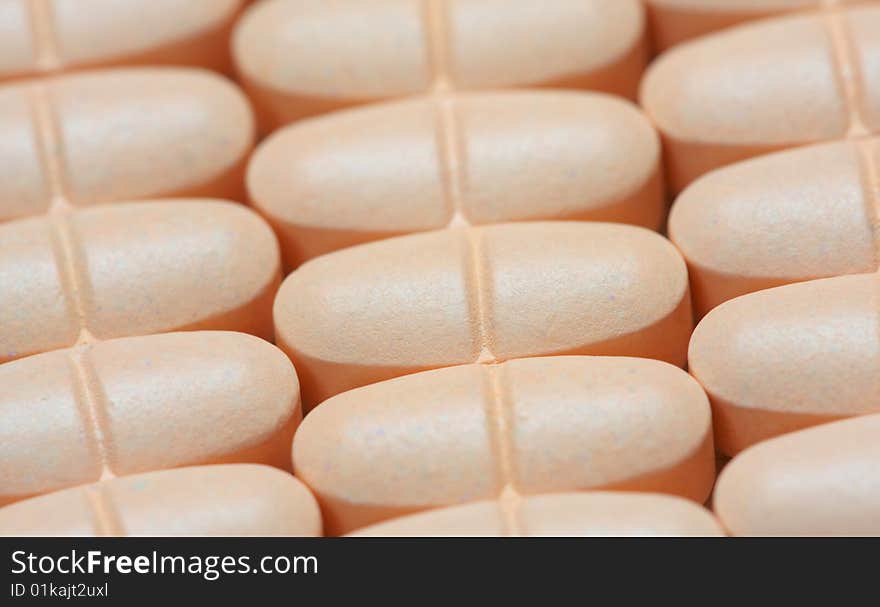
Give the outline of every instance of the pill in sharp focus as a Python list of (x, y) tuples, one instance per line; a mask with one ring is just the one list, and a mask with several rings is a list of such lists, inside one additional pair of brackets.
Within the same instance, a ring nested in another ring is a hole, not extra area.
[(441, 99), (426, 98), (375, 105), (297, 123), (273, 134), (254, 154), (247, 170), (250, 202), (268, 219), (279, 235), (285, 267), (292, 268), (312, 257), (345, 247), (405, 233), (437, 229), (452, 225), (547, 219), (591, 220), (630, 223), (658, 229), (665, 211), (658, 135), (645, 117), (628, 102), (594, 92), (521, 92), (461, 93)]
[(795, 282), (838, 275), (876, 271), (880, 256), (880, 239), (875, 231), (880, 207), (880, 137), (857, 141), (820, 144), (760, 157), (713, 171), (690, 185), (676, 201), (669, 218), (669, 236), (681, 251), (688, 263), (695, 310), (699, 317), (726, 300), (749, 292)]
[(716, 474), (709, 403), (701, 387), (682, 370), (664, 362), (639, 358), (566, 356), (520, 359), (497, 365), (465, 365), (404, 376), (336, 395), (311, 412), (297, 431), (293, 447), (294, 471), (319, 498), (328, 532), (337, 534), (415, 511), (496, 497), (507, 489), (522, 495), (604, 488), (677, 494), (702, 503), (709, 496)]
[(348, 389), (421, 370), (477, 362), (497, 362), (521, 357), (566, 354), (622, 355), (655, 358), (683, 366), (692, 323), (686, 266), (675, 248), (661, 236), (643, 228), (618, 224), (582, 222), (523, 222), (476, 228), (445, 230), (399, 237), (345, 249), (310, 260), (283, 282), (273, 307), (277, 344), (291, 356), (300, 378), (305, 408)]
[(251, 6), (237, 25), (233, 36), (233, 53), (239, 74), (257, 107), (263, 128), (271, 129), (294, 120), (351, 105), (441, 90), (538, 86), (594, 89), (633, 98), (646, 60), (644, 9), (637, 0), (519, 0), (513, 4), (507, 0), (370, 0), (268, 0)]
[(280, 257), (277, 242), (269, 226), (257, 214), (240, 205), (218, 201), (177, 201), (109, 205), (0, 224), (0, 362), (75, 344), (86, 330), (93, 338), (105, 339), (179, 330), (214, 329), (239, 331), (272, 337), (271, 305), (280, 277)]
[(320, 512), (314, 498), (302, 483), (286, 472), (267, 466), (248, 464), (227, 464), (186, 468), (140, 474), (65, 490), (23, 501), (0, 509), (0, 535), (31, 536), (321, 536)]
[(880, 415), (870, 415), (819, 426), (763, 442), (745, 451), (732, 460), (720, 475), (714, 498), (714, 508), (722, 523), (731, 534), (741, 536), (880, 536), (880, 468), (876, 465), (880, 458)]
[(231, 67), (227, 46), (231, 28), (243, 5), (242, 0), (91, 0), (84, 6), (82, 0), (4, 0), (0, 5), (0, 79), (40, 75), (76, 68), (128, 64), (153, 65), (190, 65), (226, 71)]
[(237, 86), (214, 74), (201, 70), (168, 68), (102, 70), (0, 87), (0, 221), (44, 213), (58, 197), (74, 206), (156, 197), (214, 197), (242, 200), (244, 165), (254, 139), (253, 117), (247, 100)]
[(721, 452), (732, 455), (755, 443), (785, 433), (850, 416), (880, 411), (880, 274), (861, 274), (817, 280), (779, 287), (746, 295), (726, 302), (709, 313), (695, 329), (690, 345), (689, 370), (705, 388), (712, 402), (716, 445)]
[(604, 492), (584, 492), (580, 493), (564, 493), (525, 497), (519, 505), (513, 530), (498, 501), (486, 501), (434, 510), (407, 516), (367, 527), (349, 534), (353, 537), (454, 537), (473, 536), (492, 537), (513, 535), (539, 537), (683, 537), (687, 536), (708, 537), (724, 536), (724, 532), (713, 515), (701, 506), (687, 500), (666, 495)]
[(793, 146), (879, 132), (880, 124), (880, 7), (868, 5), (858, 8), (807, 13), (751, 23), (710, 35), (668, 51), (651, 66), (641, 84), (641, 103), (658, 128), (664, 140), (667, 173), (671, 188), (677, 193), (702, 174), (735, 161)]
[(833, 1), (838, 6), (842, 6), (868, 2), (872, 0), (799, 0), (646, 0), (646, 4), (653, 41), (656, 49), (663, 50), (694, 38), (749, 21), (781, 15), (788, 12), (816, 10)]
[(0, 385), (6, 387), (0, 397), (0, 504), (109, 477), (195, 464), (235, 462), (263, 463), (290, 468), (290, 443), (301, 416), (298, 381), (292, 365), (281, 351), (262, 339), (242, 333), (199, 331), (118, 339), (41, 354), (0, 365)]

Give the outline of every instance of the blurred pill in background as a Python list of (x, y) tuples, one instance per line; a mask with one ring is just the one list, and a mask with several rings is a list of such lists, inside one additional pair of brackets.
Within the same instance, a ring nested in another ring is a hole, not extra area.
[(722, 304), (704, 317), (692, 335), (689, 356), (689, 369), (706, 390), (712, 403), (716, 443), (721, 452), (732, 455), (751, 445), (785, 433), (855, 415), (880, 412), (880, 275), (874, 273), (837, 277), (789, 285), (745, 295)]
[(880, 443), (877, 439), (880, 428), (880, 415), (871, 415), (824, 425), (784, 436), (758, 444), (734, 458), (721, 474), (715, 493), (714, 507), (723, 525), (733, 536), (880, 536), (880, 470), (877, 465), (880, 454)]
[(529, 537), (671, 537), (688, 536), (711, 537), (723, 536), (724, 532), (712, 514), (700, 506), (683, 499), (665, 495), (603, 492), (585, 492), (524, 497), (517, 507), (512, 524), (499, 502), (487, 501), (450, 507), (402, 517), (353, 532), (352, 537), (456, 537), (477, 536), (490, 537), (515, 535)]
[(259, 147), (248, 166), (249, 201), (267, 218), (279, 235), (285, 266), (289, 270), (311, 258), (340, 248), (402, 234), (457, 226), (546, 219), (612, 221), (659, 229), (665, 213), (659, 138), (645, 116), (627, 101), (602, 94), (555, 91), (515, 91), (483, 93), (459, 93), (444, 99), (424, 98), (379, 104), (300, 122), (276, 132)]
[(0, 141), (0, 222), (47, 212), (57, 197), (76, 207), (139, 199), (175, 197), (215, 197), (242, 201), (244, 165), (254, 140), (253, 116), (248, 101), (235, 84), (208, 71), (176, 68), (104, 69), (32, 82), (0, 86), (0, 125), (4, 134)]
[(728, 299), (754, 291), (799, 281), (878, 270), (880, 239), (877, 230), (880, 207), (880, 137), (859, 140), (820, 144), (758, 157), (711, 172), (694, 182), (676, 200), (669, 217), (669, 235), (688, 263), (695, 312), (700, 317)]
[(171, 331), (208, 329), (242, 331), (270, 339), (272, 332), (271, 306), (280, 277), (280, 254), (272, 230), (257, 214), (243, 206), (223, 201), (175, 200), (108, 205), (78, 210), (68, 215), (36, 217), (0, 224), (0, 309), (5, 322), (0, 325), (0, 362), (74, 345), (84, 331), (98, 340)]
[(27, 536), (320, 536), (322, 532), (320, 512), (314, 498), (302, 484), (287, 472), (266, 466), (247, 464), (228, 464), (175, 469), (136, 475), (69, 489), (24, 501), (0, 509), (0, 535)]
[(645, 11), (638, 0), (519, 0), (513, 3), (506, 0), (266, 0), (250, 6), (237, 25), (233, 37), (233, 53), (240, 78), (255, 104), (264, 132), (290, 122), (343, 107), (440, 90), (494, 89), (504, 87), (543, 87), (593, 89), (633, 98), (647, 58)]
[(229, 73), (231, 67), (228, 41), (232, 27), (245, 3), (240, 0), (5, 0), (0, 5), (0, 79), (40, 76), (77, 69), (121, 65), (176, 65), (201, 67)]
[(663, 136), (667, 174), (672, 192), (678, 193), (702, 174), (736, 161), (790, 147), (850, 137), (859, 137), (880, 131), (880, 17), (880, 6), (870, 4), (850, 9), (805, 13), (754, 22), (728, 29), (671, 49), (654, 62), (641, 83), (641, 103)]
[(270, 343), (243, 333), (198, 331), (117, 339), (37, 355), (0, 365), (0, 385), (6, 386), (0, 399), (0, 502), (11, 501), (101, 479), (187, 465), (232, 462), (264, 463), (290, 469), (290, 441), (302, 417), (297, 376), (287, 357)]

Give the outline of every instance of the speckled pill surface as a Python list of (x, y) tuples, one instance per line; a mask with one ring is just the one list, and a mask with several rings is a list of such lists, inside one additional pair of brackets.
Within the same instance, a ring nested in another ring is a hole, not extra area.
[(84, 338), (106, 339), (178, 330), (213, 329), (242, 331), (268, 338), (272, 336), (271, 305), (280, 277), (279, 247), (270, 228), (258, 215), (241, 205), (218, 201), (183, 201), (179, 200), (102, 206), (0, 224), (0, 354), (0, 362), (54, 349), (70, 347)]
[(230, 60), (227, 44), (231, 28), (243, 5), (243, 0), (65, 0), (0, 0), (0, 79), (43, 75), (59, 71), (89, 67), (128, 64), (151, 64), (190, 65), (222, 70), (229, 70)]
[(724, 532), (710, 512), (690, 501), (665, 495), (604, 492), (586, 492), (535, 496), (524, 498), (513, 521), (506, 519), (497, 502), (485, 501), (410, 515), (359, 530), (349, 535), (356, 537), (494, 537), (498, 536), (567, 537), (676, 537), (683, 536), (714, 537), (723, 536)]
[(41, 354), (0, 365), (0, 385), (5, 386), (0, 397), (0, 503), (107, 478), (174, 467), (206, 463), (241, 462), (263, 463), (290, 468), (289, 446), (301, 416), (298, 381), (287, 356), (268, 342), (243, 333), (202, 331), (116, 339), (85, 346)]
[(849, 416), (880, 412), (880, 274), (860, 274), (805, 282), (757, 292), (728, 301), (710, 312), (698, 325), (692, 337), (689, 354), (689, 369), (706, 390), (712, 403), (716, 445), (721, 452), (732, 455), (753, 444), (778, 435)]
[(257, 149), (249, 165), (247, 178), (250, 202), (268, 219), (279, 235), (285, 267), (292, 268), (312, 257), (352, 245), (401, 234), (455, 226), (542, 219), (614, 221), (658, 228), (665, 213), (659, 139), (646, 117), (626, 101), (595, 93), (523, 91), (455, 94), (442, 99), (430, 97), (376, 105), (298, 123), (277, 132)]
[(291, 357), (299, 375), (306, 409), (345, 390), (417, 371), (476, 362), (496, 362), (528, 356), (574, 354), (642, 356), (684, 365), (692, 320), (685, 263), (670, 242), (650, 230), (627, 225), (583, 222), (525, 222), (483, 227), (434, 231), (356, 246), (312, 259), (286, 278), (273, 305), (277, 344)]
[(748, 21), (777, 16), (790, 12), (816, 10), (823, 7), (852, 5), (862, 3), (867, 3), (874, 0), (645, 0), (648, 11), (649, 21), (654, 45), (657, 50), (663, 50), (691, 39)]
[(288, 473), (268, 466), (248, 464), (228, 464), (186, 468), (146, 473), (69, 489), (24, 501), (0, 509), (0, 535), (25, 536), (320, 536), (322, 531), (320, 513), (314, 498), (300, 482)]
[(729, 29), (669, 50), (652, 65), (641, 84), (641, 102), (664, 138), (667, 173), (671, 188), (677, 193), (702, 174), (735, 161), (789, 147), (848, 137), (860, 137), (880, 131), (880, 6), (865, 5), (847, 10), (833, 9), (755, 22)]
[(677, 199), (669, 218), (669, 234), (688, 262), (695, 311), (701, 316), (722, 302), (745, 293), (789, 283), (838, 275), (876, 271), (880, 258), (880, 137), (856, 141), (821, 144), (760, 157), (717, 170), (697, 180)]
[(749, 449), (732, 460), (721, 474), (714, 496), (714, 508), (722, 523), (732, 535), (743, 536), (880, 536), (880, 468), (876, 465), (880, 457), (880, 415), (871, 415), (837, 422), (805, 430), (764, 442)]
[(100, 70), (0, 87), (0, 222), (46, 212), (58, 198), (75, 207), (116, 201), (162, 197), (214, 197), (243, 200), (244, 163), (254, 140), (254, 119), (248, 102), (236, 85), (208, 71), (177, 68), (145, 68)]
[(294, 120), (352, 105), (433, 91), (520, 87), (583, 88), (634, 97), (646, 58), (644, 9), (637, 0), (517, 0), (390, 0), (269, 0), (251, 5), (236, 27), (233, 38), (233, 53), (241, 79), (255, 103), (264, 128), (270, 129)]
[(660, 361), (636, 358), (567, 356), (520, 359), (497, 365), (465, 365), (412, 374), (346, 392), (324, 402), (303, 421), (293, 443), (294, 473), (310, 487), (321, 504), (328, 533), (341, 534), (366, 525), (416, 511), (497, 497), (508, 491), (523, 495), (603, 488), (676, 494), (703, 503), (714, 483), (715, 467), (710, 408), (703, 389), (681, 369)]

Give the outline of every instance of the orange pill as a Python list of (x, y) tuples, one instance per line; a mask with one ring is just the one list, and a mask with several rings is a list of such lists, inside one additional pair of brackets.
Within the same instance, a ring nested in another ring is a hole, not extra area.
[(0, 397), (0, 503), (107, 478), (192, 464), (232, 462), (264, 463), (289, 468), (289, 446), (301, 416), (298, 383), (294, 369), (282, 352), (264, 340), (241, 333), (204, 331), (125, 338), (41, 354), (0, 365), (0, 385), (6, 386)]
[(320, 513), (314, 498), (303, 484), (286, 472), (266, 466), (249, 464), (227, 464), (151, 472), (69, 489), (23, 501), (0, 509), (0, 535), (19, 536), (320, 536), (322, 528)]
[(880, 131), (880, 21), (880, 7), (868, 5), (847, 10), (836, 9), (776, 18), (735, 27), (672, 49), (654, 63), (642, 82), (641, 95), (642, 105), (658, 127), (664, 140), (667, 176), (676, 193), (704, 173), (739, 160), (785, 148), (845, 137), (862, 136)]
[(880, 209), (880, 137), (853, 142), (828, 143), (767, 155), (717, 170), (697, 180), (676, 201), (669, 219), (669, 236), (682, 252), (688, 264), (696, 313), (701, 316), (722, 302), (745, 293), (794, 282), (845, 274), (876, 271), (880, 257), (880, 240), (876, 231)]
[(351, 105), (435, 91), (535, 86), (593, 89), (633, 97), (646, 60), (644, 9), (637, 0), (517, 0), (370, 0), (269, 0), (252, 5), (237, 25), (233, 38), (233, 54), (239, 73), (257, 108), (264, 128), (271, 129), (294, 120)]
[(340, 248), (405, 233), (437, 229), (452, 225), (482, 224), (541, 219), (565, 219), (611, 221), (636, 224), (655, 229), (660, 226), (665, 209), (661, 176), (659, 139), (647, 119), (629, 103), (606, 95), (556, 91), (540, 92), (463, 93), (440, 99), (425, 98), (370, 106), (299, 123), (278, 132), (258, 148), (248, 167), (248, 187), (251, 203), (266, 216), (279, 235), (285, 266), (291, 269), (306, 260)]
[(784, 14), (789, 12), (814, 10), (829, 6), (841, 6), (869, 2), (873, 0), (645, 0), (655, 48), (662, 50), (700, 36), (745, 22)]
[(409, 375), (346, 392), (326, 401), (306, 417), (292, 444), (294, 471), (319, 498), (328, 532), (337, 534), (414, 511), (492, 498), (507, 490), (523, 495), (601, 488), (672, 493), (701, 502), (707, 499), (716, 475), (710, 408), (704, 392), (683, 370), (659, 361), (638, 358), (569, 356), (520, 359), (497, 365), (465, 365)]
[(0, 222), (47, 211), (54, 200), (61, 199), (77, 207), (121, 200), (176, 196), (242, 199), (244, 164), (254, 138), (253, 117), (248, 103), (241, 91), (225, 79), (206, 71), (168, 68), (150, 69), (104, 70), (0, 87)]
[(535, 496), (523, 499), (513, 520), (507, 517), (497, 502), (486, 501), (441, 509), (402, 517), (365, 528), (349, 535), (356, 537), (495, 537), (499, 536), (566, 537), (671, 537), (686, 536), (709, 537), (723, 536), (724, 532), (710, 512), (692, 502), (671, 496), (654, 494), (599, 492), (586, 492)]
[(349, 248), (313, 259), (288, 276), (280, 288), (274, 307), (276, 342), (293, 359), (302, 385), (304, 405), (308, 408), (329, 397), (349, 389), (417, 371), (476, 362), (497, 362), (519, 357), (570, 354), (628, 355), (655, 358), (683, 366), (692, 323), (686, 266), (672, 244), (650, 230), (627, 225), (580, 222), (527, 222), (438, 231), (394, 238)]
[(220, 70), (229, 70), (230, 60), (227, 45), (232, 26), (243, 4), (241, 0), (87, 0), (5, 0), (0, 5), (0, 79), (36, 75), (86, 67), (128, 64), (159, 64), (200, 66)]
[(271, 303), (280, 279), (280, 258), (277, 243), (269, 226), (258, 215), (240, 205), (217, 201), (175, 201), (103, 206), (0, 224), (0, 357), (0, 362), (54, 349), (69, 347), (85, 336), (104, 339), (178, 330), (212, 329), (235, 330), (271, 338)]
[(880, 415), (871, 415), (837, 422), (783, 436), (754, 446), (733, 459), (720, 475), (714, 498), (714, 508), (722, 523), (731, 534), (741, 536), (880, 536), (880, 470), (876, 464), (880, 459)]
[(880, 274), (861, 274), (805, 282), (757, 292), (728, 301), (712, 311), (697, 326), (690, 344), (689, 369), (706, 390), (712, 402), (716, 444), (723, 453), (732, 455), (753, 444), (781, 434), (845, 417), (880, 411), (880, 330)]

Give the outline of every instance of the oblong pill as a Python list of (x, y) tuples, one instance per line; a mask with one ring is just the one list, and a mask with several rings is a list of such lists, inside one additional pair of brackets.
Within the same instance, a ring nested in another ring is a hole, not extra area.
[(253, 115), (243, 93), (229, 81), (207, 71), (169, 68), (104, 70), (0, 87), (0, 221), (46, 212), (54, 199), (61, 198), (75, 206), (145, 198), (183, 196), (243, 199), (244, 164), (254, 139)]
[(227, 464), (185, 468), (145, 473), (69, 489), (30, 499), (0, 509), (0, 535), (27, 536), (320, 536), (322, 531), (320, 512), (314, 498), (302, 483), (286, 472), (267, 466), (248, 464)]
[(475, 228), (445, 230), (399, 237), (350, 248), (312, 259), (286, 278), (274, 303), (276, 342), (292, 358), (300, 378), (304, 405), (308, 408), (329, 397), (355, 387), (422, 370), (467, 363), (501, 361), (519, 357), (570, 354), (628, 355), (655, 358), (682, 365), (692, 324), (686, 267), (673, 245), (657, 234), (635, 226), (581, 222), (525, 222)]
[(871, 415), (837, 422), (783, 436), (754, 446), (733, 459), (721, 473), (714, 497), (714, 509), (730, 534), (743, 536), (880, 536), (880, 470), (876, 464), (880, 459), (880, 415)]
[(638, 358), (569, 356), (520, 359), (497, 365), (465, 365), (414, 374), (356, 389), (333, 397), (311, 412), (297, 431), (293, 446), (294, 470), (319, 499), (328, 532), (336, 534), (415, 511), (491, 498), (511, 489), (523, 495), (602, 488), (673, 493), (701, 502), (707, 499), (716, 475), (710, 409), (706, 396), (697, 383), (681, 369), (659, 361)]
[(784, 148), (880, 131), (880, 10), (880, 6), (856, 8), (782, 17), (739, 26), (675, 48), (654, 63), (642, 82), (641, 97), (643, 107), (659, 128), (665, 144), (667, 173), (672, 189), (677, 192), (704, 173), (729, 163)]
[(280, 239), (285, 266), (292, 268), (311, 258), (343, 247), (406, 233), (436, 229), (452, 224), (482, 224), (541, 219), (565, 219), (613, 221), (659, 228), (664, 210), (659, 138), (647, 119), (629, 103), (606, 95), (556, 91), (542, 92), (463, 93), (440, 100), (427, 98), (377, 105), (299, 123), (277, 132), (257, 149), (248, 167), (249, 200), (269, 219)]
[(829, 5), (844, 6), (872, 1), (870, 0), (783, 0), (646, 0), (650, 25), (655, 48), (662, 50), (691, 39), (745, 22), (784, 14), (789, 12), (800, 11), (817, 10)]
[(227, 71), (230, 65), (227, 43), (232, 26), (243, 4), (241, 0), (91, 0), (86, 10), (80, 0), (4, 0), (0, 6), (0, 79), (39, 75), (76, 68), (128, 64), (161, 64), (198, 66)]
[(714, 171), (690, 185), (676, 201), (669, 218), (669, 235), (688, 261), (695, 311), (701, 316), (725, 300), (750, 292), (799, 281), (877, 270), (880, 244), (875, 228), (880, 207), (880, 137), (853, 142), (828, 143), (767, 155)]
[(218, 201), (164, 201), (105, 206), (15, 221), (0, 225), (0, 355), (1, 362), (49, 350), (73, 346), (85, 329), (98, 340), (178, 330), (211, 329), (235, 330), (271, 338), (271, 302), (280, 279), (280, 258), (277, 242), (269, 226), (258, 215), (240, 205)]
[(290, 468), (289, 444), (301, 417), (298, 381), (292, 365), (280, 350), (263, 340), (243, 333), (203, 331), (117, 339), (71, 349), (41, 354), (0, 365), (0, 385), (7, 387), (0, 396), (0, 503), (99, 480), (104, 475), (120, 476), (167, 468), (207, 463), (242, 462), (263, 463)]
[(646, 59), (644, 8), (635, 0), (558, 0), (550, 5), (542, 0), (520, 0), (514, 4), (504, 0), (373, 0), (367, 4), (358, 0), (269, 0), (251, 6), (239, 22), (233, 36), (233, 54), (240, 75), (267, 129), (301, 118), (352, 105), (427, 92), (433, 89), (464, 89), (538, 86), (593, 89), (633, 97)]
[(757, 292), (728, 301), (709, 313), (695, 329), (690, 345), (689, 369), (706, 390), (712, 402), (716, 444), (721, 452), (732, 455), (757, 442), (788, 432), (849, 416), (880, 411), (880, 275), (861, 274), (805, 282)]
[(714, 537), (723, 536), (724, 532), (710, 512), (690, 501), (666, 495), (637, 493), (586, 492), (543, 495), (524, 498), (518, 508), (516, 528), (512, 530), (498, 502), (486, 501), (434, 510), (402, 517), (362, 529), (349, 535), (355, 537), (432, 537), (495, 536), (570, 537), (670, 537), (683, 536)]

